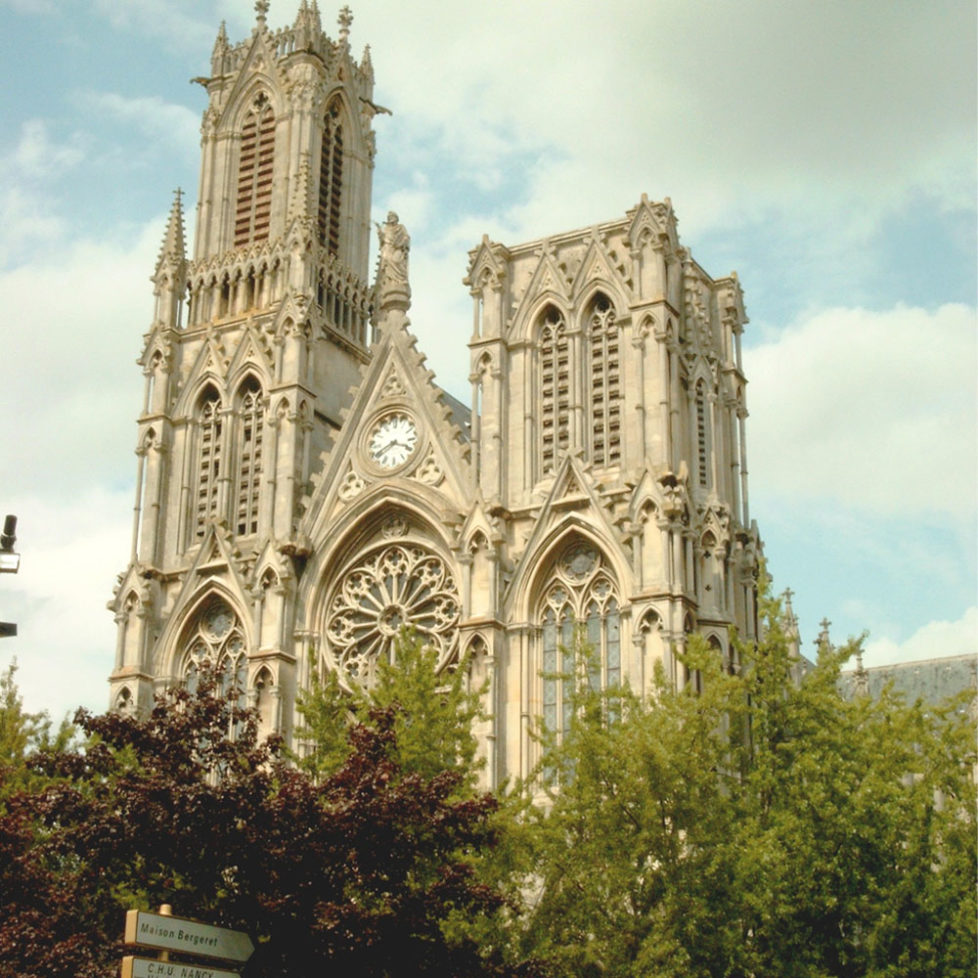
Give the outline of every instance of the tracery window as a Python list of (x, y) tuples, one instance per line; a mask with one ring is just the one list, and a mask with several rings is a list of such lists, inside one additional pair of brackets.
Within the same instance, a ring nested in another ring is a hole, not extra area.
[(319, 241), (332, 254), (338, 254), (339, 245), (343, 179), (343, 132), (339, 99), (334, 99), (327, 109), (323, 125), (320, 166), (318, 214), (318, 225)]
[(438, 652), (439, 667), (447, 665), (457, 656), (457, 627), (460, 611), (459, 595), (454, 578), (443, 560), (428, 549), (413, 543), (398, 542), (388, 544), (364, 556), (345, 572), (335, 588), (327, 607), (326, 628), (328, 664), (363, 686), (374, 682), (378, 660), (394, 661), (395, 641), (403, 626), (412, 626), (421, 640)]
[(578, 636), (585, 642), (591, 655), (588, 678), (591, 689), (611, 689), (621, 684), (620, 610), (614, 582), (598, 551), (588, 543), (577, 542), (563, 552), (545, 589), (540, 616), (543, 687), (543, 720), (546, 730), (564, 733), (569, 727), (573, 711), (572, 701), (575, 643)]
[(621, 454), (620, 434), (621, 420), (621, 367), (619, 345), (619, 331), (613, 306), (606, 296), (598, 294), (593, 302), (588, 322), (588, 340), (590, 355), (590, 417), (591, 459), (596, 466), (608, 466), (618, 464)]
[(540, 331), (540, 386), (541, 474), (545, 476), (555, 471), (558, 451), (567, 450), (569, 442), (570, 406), (570, 380), (569, 347), (565, 321), (561, 313), (551, 305), (543, 313)]
[(187, 688), (192, 692), (196, 691), (199, 671), (205, 665), (217, 671), (220, 676), (220, 695), (227, 696), (232, 690), (236, 690), (236, 705), (242, 708), (247, 706), (246, 678), (247, 672), (246, 644), (240, 621), (227, 603), (219, 598), (211, 598), (195, 618), (186, 643), (187, 651), (183, 665), (182, 674)]
[(264, 407), (261, 387), (254, 378), (249, 378), (243, 387), (240, 396), (240, 410), (238, 444), (238, 467), (236, 513), (236, 532), (242, 535), (256, 533), (258, 528), (258, 510), (262, 464), (262, 450)]
[(262, 92), (256, 96), (243, 125), (239, 159), (234, 234), (234, 247), (269, 239), (275, 133), (275, 116), (266, 94)]
[(222, 413), (220, 397), (214, 388), (208, 387), (202, 395), (197, 412), (197, 474), (195, 508), (195, 535), (198, 539), (204, 536), (207, 519), (217, 512), (222, 443)]

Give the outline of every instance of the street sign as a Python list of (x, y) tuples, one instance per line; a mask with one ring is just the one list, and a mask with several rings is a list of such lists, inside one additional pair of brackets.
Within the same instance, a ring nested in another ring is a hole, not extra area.
[(121, 978), (240, 978), (240, 973), (213, 968), (208, 965), (179, 963), (125, 956), (122, 961)]
[[(161, 950), (182, 952), (190, 955), (221, 959), (234, 962), (246, 962), (254, 951), (254, 946), (249, 936), (245, 933), (181, 918), (136, 910), (128, 910), (126, 916), (124, 943)], [(213, 972), (218, 978), (222, 978), (219, 972)], [(169, 978), (167, 972), (159, 972)]]

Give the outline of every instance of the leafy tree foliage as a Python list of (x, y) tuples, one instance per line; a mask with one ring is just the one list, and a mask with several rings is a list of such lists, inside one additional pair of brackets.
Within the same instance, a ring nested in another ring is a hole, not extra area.
[(355, 976), (493, 975), (499, 967), (450, 925), (454, 918), (496, 914), (503, 903), (497, 893), (475, 879), (465, 854), (493, 843), (488, 819), (496, 805), (489, 796), (456, 799), (460, 775), (449, 769), (430, 777), (403, 771), (399, 765), (394, 710), (379, 711), (350, 729), (351, 752), (342, 766), (319, 783), (282, 760), (277, 742), (259, 742), (255, 714), (217, 696), (218, 680), (205, 673), (196, 691), (171, 690), (146, 719), (78, 712), (76, 721), (90, 738), (85, 750), (46, 754), (34, 762), (51, 781), (43, 790), (15, 795), (0, 820), (0, 976), (105, 976), (118, 966), (124, 908), (171, 902), (175, 913), (249, 931), (259, 948), (248, 967), (249, 978), (335, 973)]
[(471, 687), (468, 680), (469, 662), (466, 657), (454, 668), (439, 671), (437, 651), (425, 645), (414, 631), (406, 627), (396, 639), (394, 661), (379, 660), (376, 682), (372, 688), (344, 690), (334, 672), (315, 682), (311, 692), (300, 698), (299, 710), (305, 724), (300, 736), (309, 747), (299, 764), (318, 777), (336, 770), (345, 760), (351, 748), (346, 734), (351, 721), (370, 726), (373, 716), (393, 711), (397, 760), (402, 771), (430, 778), (450, 768), (460, 773), (459, 789), (473, 793), (482, 759), (478, 758), (474, 726), (485, 717), (480, 703), (483, 690)]
[(17, 665), (14, 661), (0, 677), (0, 811), (4, 810), (6, 799), (16, 792), (39, 786), (41, 781), (27, 764), (27, 757), (36, 752), (64, 751), (72, 741), (74, 730), (66, 718), (53, 733), (50, 719), (46, 713), (30, 713), (24, 710), (22, 699), (15, 681)]
[(939, 709), (903, 702), (894, 692), (847, 701), (838, 692), (839, 669), (855, 647), (823, 649), (815, 669), (800, 685), (792, 680), (793, 662), (777, 602), (764, 598), (765, 639), (756, 647), (740, 647), (740, 674), (728, 675), (705, 645), (693, 640), (685, 660), (702, 680), (676, 692), (659, 674), (652, 697), (640, 698), (628, 689), (592, 690), (586, 651), (579, 650), (571, 728), (560, 738), (542, 733), (543, 761), (529, 792), (537, 797), (507, 852), (510, 881), (529, 899), (519, 927), (509, 935), (523, 950), (550, 958), (559, 974), (571, 976), (781, 976), (785, 978), (963, 976), (976, 973), (974, 724), (960, 701)]

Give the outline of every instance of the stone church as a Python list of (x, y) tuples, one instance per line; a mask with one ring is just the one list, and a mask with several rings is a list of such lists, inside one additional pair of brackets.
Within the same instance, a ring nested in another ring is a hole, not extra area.
[[(559, 673), (567, 645), (579, 631), (597, 651), (601, 684), (648, 689), (657, 662), (676, 685), (699, 681), (676, 658), (690, 632), (700, 632), (732, 668), (731, 629), (752, 638), (760, 541), (748, 509), (742, 333), (746, 319), (737, 275), (713, 279), (679, 242), (671, 203), (642, 198), (621, 216), (598, 225), (509, 246), (484, 237), (469, 253), (464, 283), (473, 299), (472, 323), (443, 324), (444, 335), (468, 335), (471, 393), (466, 406), (438, 387), (410, 331), (409, 236), (395, 214), (372, 226), (371, 185), (375, 160), (373, 72), (368, 48), (357, 62), (349, 44), (351, 15), (343, 8), (335, 41), (324, 33), (315, 1), (302, 0), (293, 26), (275, 30), (266, 24), (267, 2), (259, 1), (252, 36), (233, 45), (221, 26), (213, 51), (202, 129), (201, 171), (192, 255), (186, 251), (181, 198), (175, 197), (154, 275), (155, 311), (141, 358), (146, 390), (138, 424), (136, 501), (131, 555), (110, 604), (119, 630), (110, 702), (118, 710), (146, 709), (161, 688), (188, 679), (203, 660), (219, 665), (245, 689), (267, 729), (295, 739), (297, 694), (317, 674), (335, 670), (345, 685), (370, 684), (378, 661), (391, 658), (401, 626), (411, 624), (449, 670), (465, 656), (474, 684), (485, 685), (488, 719), (480, 733), (489, 786), (533, 768), (538, 723), (559, 731), (569, 717)], [(380, 252), (372, 277), (368, 252), (376, 233)]]

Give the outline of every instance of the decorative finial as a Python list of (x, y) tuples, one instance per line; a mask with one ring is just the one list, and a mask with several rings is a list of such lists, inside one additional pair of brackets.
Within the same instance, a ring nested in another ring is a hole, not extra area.
[(339, 32), (340, 41), (344, 44), (348, 43), (350, 30), (353, 20), (353, 16), (349, 6), (345, 5), (341, 9), (338, 16)]
[(819, 624), (821, 630), (815, 642), (816, 646), (820, 648), (824, 646), (832, 649), (829, 629), (832, 623), (824, 616), (822, 620)]
[(260, 25), (264, 25), (269, 8), (269, 0), (256, 0), (255, 7), (258, 22)]

